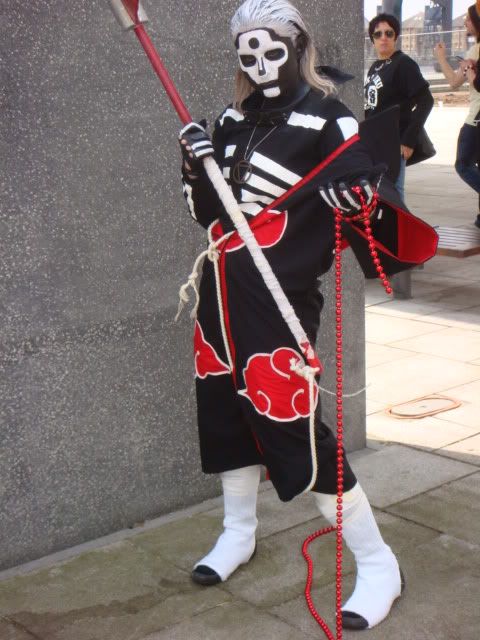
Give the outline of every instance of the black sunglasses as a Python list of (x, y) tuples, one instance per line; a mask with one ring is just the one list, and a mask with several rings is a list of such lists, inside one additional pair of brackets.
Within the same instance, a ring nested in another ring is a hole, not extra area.
[(377, 40), (381, 38), (383, 34), (384, 35), (388, 38), (394, 38), (395, 34), (395, 30), (389, 29), (384, 31), (378, 30), (372, 33), (374, 39)]

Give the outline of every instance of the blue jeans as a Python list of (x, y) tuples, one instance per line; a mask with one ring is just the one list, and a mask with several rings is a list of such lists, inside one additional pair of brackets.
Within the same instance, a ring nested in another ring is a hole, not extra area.
[(402, 202), (406, 203), (405, 202), (405, 183), (406, 165), (406, 161), (402, 156), (400, 159), (400, 168), (399, 172), (395, 186), (397, 190), (400, 195)]
[(468, 184), (475, 191), (480, 194), (480, 172), (477, 166), (477, 159), (478, 155), (477, 146), (477, 131), (475, 126), (464, 124), (460, 130), (457, 143), (457, 154), (455, 164), (456, 171), (462, 180)]

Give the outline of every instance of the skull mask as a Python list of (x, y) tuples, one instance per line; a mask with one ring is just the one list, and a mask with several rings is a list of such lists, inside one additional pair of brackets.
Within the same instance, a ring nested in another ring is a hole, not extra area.
[(290, 38), (279, 36), (274, 30), (261, 28), (242, 33), (236, 38), (236, 44), (240, 67), (246, 74), (250, 82), (256, 89), (260, 89), (266, 98), (274, 98), (282, 94), (287, 93), (297, 85), (300, 79), (298, 63), (297, 52)]

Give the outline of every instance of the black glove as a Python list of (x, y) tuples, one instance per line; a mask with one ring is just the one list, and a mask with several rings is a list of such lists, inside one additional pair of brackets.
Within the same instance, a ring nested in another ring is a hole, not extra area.
[(322, 198), (332, 209), (338, 208), (348, 217), (354, 216), (360, 213), (362, 208), (362, 204), (367, 206), (371, 204), (375, 193), (378, 189), (382, 176), (381, 174), (371, 181), (365, 178), (360, 178), (353, 180), (349, 183), (342, 181), (329, 184), (319, 187), (319, 193)]
[(189, 171), (196, 172), (201, 168), (203, 158), (213, 155), (214, 151), (211, 139), (205, 131), (207, 121), (203, 120), (199, 123), (191, 122), (184, 127), (179, 133), (179, 139), (185, 168)]

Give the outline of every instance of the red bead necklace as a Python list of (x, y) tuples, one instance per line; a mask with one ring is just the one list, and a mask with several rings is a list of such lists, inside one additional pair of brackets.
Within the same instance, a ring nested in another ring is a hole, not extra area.
[[(302, 553), (307, 563), (307, 576), (305, 594), (308, 609), (329, 640), (342, 640), (343, 633), (341, 607), (342, 603), (343, 523), (343, 499), (344, 477), (343, 452), (344, 432), (343, 425), (343, 341), (342, 304), (342, 222), (360, 222), (364, 225), (369, 248), (378, 276), (388, 294), (392, 294), (392, 288), (381, 264), (375, 245), (370, 220), (371, 215), (376, 209), (378, 201), (378, 194), (374, 193), (372, 200), (368, 205), (363, 195), (363, 190), (359, 187), (353, 187), (353, 191), (357, 194), (361, 202), (361, 211), (356, 216), (348, 217), (338, 208), (334, 209), (335, 219), (335, 274), (336, 354), (336, 393), (337, 459), (337, 506), (336, 525), (321, 529), (306, 538), (302, 546)], [(336, 637), (316, 609), (311, 596), (311, 590), (313, 579), (313, 563), (308, 551), (309, 544), (318, 537), (336, 531)]]

